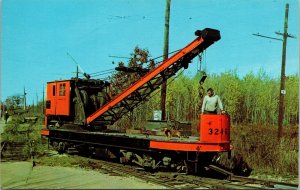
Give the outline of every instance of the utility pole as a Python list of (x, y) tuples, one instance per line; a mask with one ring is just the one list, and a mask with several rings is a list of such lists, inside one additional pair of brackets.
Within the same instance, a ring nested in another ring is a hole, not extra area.
[(37, 109), (35, 110), (38, 110), (38, 93), (36, 91), (36, 105)]
[[(166, 4), (165, 21), (164, 38), (164, 42), (163, 57), (163, 61), (167, 60), (168, 58), (169, 40), (169, 29), (170, 11), (170, 6), (171, 0), (166, 0)], [(161, 106), (162, 116), (162, 120), (166, 120), (166, 112), (165, 108), (166, 100), (167, 84), (167, 80), (164, 80), (164, 81), (161, 88)]]
[(283, 128), (283, 124), (285, 108), (284, 101), (284, 97), (286, 93), (285, 88), (285, 80), (286, 76), (285, 75), (286, 55), (286, 51), (287, 39), (288, 37), (293, 38), (295, 38), (296, 37), (289, 34), (288, 33), (288, 17), (289, 9), (289, 5), (287, 2), (285, 9), (284, 28), (284, 33), (276, 32), (275, 33), (283, 36), (283, 39), (275, 38), (262, 35), (258, 34), (252, 34), (261, 37), (268, 38), (270, 39), (283, 41), (282, 56), (281, 76), (280, 88), (279, 103), (278, 122), (278, 139), (280, 140), (281, 136), (282, 138)]
[(282, 136), (283, 129), (283, 123), (285, 108), (284, 101), (284, 97), (286, 93), (285, 90), (285, 74), (286, 56), (286, 49), (288, 33), (287, 31), (288, 29), (288, 20), (289, 4), (286, 4), (285, 12), (284, 29), (284, 34), (276, 33), (283, 36), (283, 41), (282, 58), (281, 77), (280, 90), (279, 105), (278, 124), (278, 138), (279, 140)]
[(24, 109), (25, 111), (26, 109), (26, 94), (27, 94), (25, 90), (25, 85), (24, 87), (23, 95), (23, 99), (24, 103), (23, 101)]
[[(34, 107), (34, 97), (32, 100), (32, 105), (30, 111), (33, 112), (34, 112), (35, 108)], [(30, 105), (29, 104), (29, 106), (30, 106)]]
[(79, 73), (78, 64), (76, 64), (76, 80), (78, 80), (78, 79), (79, 75), (78, 77)]
[(44, 103), (44, 84), (43, 86), (42, 99), (42, 106), (43, 114), (45, 114)]

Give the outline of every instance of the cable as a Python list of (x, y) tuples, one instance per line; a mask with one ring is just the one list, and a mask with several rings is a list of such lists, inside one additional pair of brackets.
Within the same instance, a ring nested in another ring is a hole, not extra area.
[[(179, 73), (177, 74), (179, 75), (177, 75), (171, 79), (171, 80), (167, 82), (167, 86), (168, 86), (173, 82), (174, 82), (176, 78), (177, 78), (182, 74), (184, 70), (183, 70)], [(157, 90), (157, 91), (150, 96), (150, 98), (154, 97), (158, 92), (161, 92)]]
[[(152, 60), (155, 60), (164, 56), (165, 55), (160, 55), (162, 56), (159, 56), (149, 60), (148, 62)], [(182, 49), (178, 49), (178, 50), (173, 51), (167, 54), (169, 55), (176, 52), (180, 51)], [(161, 62), (162, 62), (162, 61), (161, 60)], [(146, 61), (146, 63), (147, 63), (147, 62)]]
[(90, 73), (90, 75), (97, 74), (97, 73), (101, 73), (110, 71), (114, 71), (114, 69), (108, 69), (106, 70), (100, 71), (92, 73)]
[(90, 75), (94, 77), (103, 75), (117, 72), (114, 70), (111, 71), (109, 71), (97, 74), (92, 75)]
[[(114, 73), (116, 73), (115, 69), (109, 69), (105, 70), (92, 73), (90, 73), (90, 76), (94, 77), (94, 78), (98, 76), (109, 74)], [(150, 61), (144, 62), (146, 63), (150, 63), (148, 62), (153, 61), (160, 58), (164, 56), (165, 55), (160, 55), (162, 56), (159, 56), (149, 60)], [(168, 54), (168, 55), (172, 54), (181, 50), (182, 49), (178, 49), (178, 50), (173, 51), (169, 53)], [(163, 62), (164, 61), (162, 61), (154, 63), (156, 67), (159, 64)], [(111, 56), (108, 57), (126, 58), (128, 59), (127, 57)], [(150, 68), (149, 65), (148, 67), (144, 67), (146, 68)], [(131, 59), (130, 57), (129, 59)]]

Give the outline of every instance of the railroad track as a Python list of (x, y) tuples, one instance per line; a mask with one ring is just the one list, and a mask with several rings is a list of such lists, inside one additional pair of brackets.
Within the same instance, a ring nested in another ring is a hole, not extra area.
[(142, 168), (132, 165), (124, 165), (119, 163), (91, 158), (86, 158), (89, 159), (91, 168), (111, 175), (124, 176), (128, 177), (129, 176), (151, 183), (163, 186), (167, 188), (176, 189), (203, 189), (201, 188), (210, 189), (297, 189), (298, 184), (293, 184), (281, 182), (270, 181), (232, 175), (228, 177), (228, 179), (224, 180), (209, 178), (178, 173), (170, 172), (154, 172), (146, 171)]
[(281, 182), (266, 180), (259, 179), (255, 178), (251, 178), (239, 176), (231, 176), (230, 179), (230, 181), (237, 181), (247, 183), (260, 184), (270, 188), (285, 189), (298, 189), (298, 184), (287, 183), (285, 182)]
[(27, 145), (24, 143), (11, 143), (3, 142), (1, 145), (1, 162), (16, 160), (24, 160), (28, 159), (28, 155), (25, 154), (23, 150), (25, 149)]

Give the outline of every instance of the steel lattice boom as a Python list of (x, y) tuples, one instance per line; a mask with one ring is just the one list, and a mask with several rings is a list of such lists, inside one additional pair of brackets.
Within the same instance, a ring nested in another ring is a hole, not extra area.
[(140, 103), (147, 100), (152, 92), (159, 88), (163, 81), (168, 79), (176, 74), (180, 69), (184, 68), (188, 68), (189, 64), (193, 58), (202, 52), (216, 41), (220, 40), (220, 31), (213, 29), (207, 28), (203, 30), (197, 30), (195, 33), (198, 37), (193, 41), (185, 47), (172, 56), (155, 68), (146, 74), (141, 78), (125, 90), (103, 106), (87, 117), (86, 124), (92, 124), (103, 123), (112, 124), (122, 117), (125, 114), (131, 111)]

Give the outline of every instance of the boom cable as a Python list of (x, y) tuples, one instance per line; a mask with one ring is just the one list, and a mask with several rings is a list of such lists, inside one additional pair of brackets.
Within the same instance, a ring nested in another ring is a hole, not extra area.
[[(89, 74), (94, 77), (103, 75), (117, 72), (114, 70), (116, 69), (106, 69), (108, 70), (99, 71), (92, 73)], [(163, 55), (150, 59), (148, 59), (150, 60), (144, 63), (150, 63), (148, 62), (153, 61), (163, 57)], [(131, 58), (120, 56), (108, 56), (111, 57), (118, 58), (131, 59)], [(178, 50), (173, 51), (169, 53), (168, 54), (168, 55), (172, 54), (181, 50), (182, 49), (178, 49)], [(164, 61), (158, 61), (160, 62), (156, 62), (155, 65), (156, 67), (159, 64), (163, 62)], [(151, 68), (148, 66), (146, 67), (144, 68)], [(74, 61), (76, 64), (75, 60)]]

